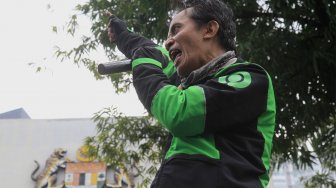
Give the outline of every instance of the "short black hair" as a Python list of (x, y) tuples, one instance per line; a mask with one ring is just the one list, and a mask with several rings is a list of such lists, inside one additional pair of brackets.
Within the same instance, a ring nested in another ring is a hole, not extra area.
[(232, 9), (226, 4), (220, 0), (184, 0), (180, 1), (176, 10), (179, 12), (187, 8), (192, 8), (190, 17), (195, 21), (198, 26), (202, 26), (212, 20), (218, 21), (219, 27), (218, 36), (220, 41), (220, 45), (227, 51), (231, 50), (235, 51), (236, 49), (235, 45), (236, 31), (236, 27), (234, 15)]

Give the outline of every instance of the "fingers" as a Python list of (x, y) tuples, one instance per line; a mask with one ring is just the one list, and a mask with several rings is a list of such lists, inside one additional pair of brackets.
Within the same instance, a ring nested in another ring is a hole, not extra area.
[(105, 11), (106, 16), (110, 17), (111, 16), (113, 15), (111, 12), (107, 11)]
[(113, 31), (111, 26), (109, 25), (107, 29), (108, 33), (108, 37), (110, 42), (112, 43), (115, 42), (116, 38), (115, 40), (115, 33)]
[(112, 43), (116, 41), (116, 39), (114, 33), (110, 33), (110, 31), (108, 37), (109, 37), (109, 41)]
[[(109, 21), (108, 25), (108, 29), (107, 27), (108, 33), (108, 37), (110, 42), (113, 43), (115, 42), (115, 34), (113, 33), (111, 24)], [(105, 11), (105, 15), (109, 17), (111, 17), (113, 14), (111, 12), (107, 11)]]
[(125, 22), (114, 15), (110, 12), (106, 11), (105, 14), (109, 16), (109, 22), (107, 27), (108, 31), (109, 38), (111, 42), (114, 42), (120, 33), (127, 31), (127, 26)]
[[(107, 11), (105, 11), (105, 15), (109, 17), (111, 17), (113, 14), (111, 12)], [(109, 21), (108, 26), (109, 28), (111, 23)]]

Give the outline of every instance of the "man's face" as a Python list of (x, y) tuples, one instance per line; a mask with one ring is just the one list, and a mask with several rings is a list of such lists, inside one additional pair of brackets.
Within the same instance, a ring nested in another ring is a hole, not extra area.
[(195, 21), (190, 18), (191, 9), (188, 8), (175, 15), (173, 18), (169, 28), (168, 37), (165, 46), (168, 51), (170, 56), (174, 63), (177, 69), (178, 74), (183, 77), (187, 77), (192, 71), (197, 69), (206, 63), (206, 55), (203, 50), (204, 46), (204, 42), (203, 38), (204, 30), (202, 27), (200, 28), (196, 25)]

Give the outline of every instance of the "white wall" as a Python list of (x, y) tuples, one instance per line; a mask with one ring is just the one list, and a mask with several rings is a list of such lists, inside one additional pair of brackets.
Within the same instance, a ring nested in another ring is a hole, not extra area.
[(15, 119), (11, 120), (0, 120), (0, 188), (33, 188), (36, 183), (31, 180), (30, 176), (36, 165), (33, 160), (37, 160), (43, 168), (46, 159), (48, 158), (55, 148), (61, 147), (68, 150), (68, 157), (72, 160), (76, 160), (75, 155), (76, 151), (83, 143), (85, 137), (95, 135), (96, 132), (95, 125), (90, 119), (69, 119), (47, 120)]

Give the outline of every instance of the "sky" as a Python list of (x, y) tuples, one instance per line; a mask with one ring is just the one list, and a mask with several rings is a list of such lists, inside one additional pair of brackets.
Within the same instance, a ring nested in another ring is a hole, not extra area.
[[(9, 1), (0, 1), (0, 109), (0, 113), (5, 112), (19, 108), (24, 108), (25, 110), (32, 119), (52, 119), (75, 118), (91, 118), (95, 112), (107, 107), (113, 106), (126, 115), (133, 116), (144, 115), (145, 110), (136, 95), (133, 86), (128, 93), (117, 95), (110, 81), (107, 80), (97, 81), (89, 71), (84, 67), (79, 67), (72, 62), (61, 62), (55, 58), (54, 54), (56, 45), (64, 49), (71, 48), (78, 44), (78, 40), (61, 32), (77, 4), (85, 2), (84, 0), (35, 0), (31, 1), (21, 0), (11, 0)], [(83, 16), (79, 20), (80, 25), (77, 31), (80, 34), (84, 34), (89, 33), (90, 22), (89, 19)], [(101, 50), (92, 56), (99, 62), (106, 62), (107, 58)], [(52, 26), (57, 26), (59, 32), (56, 35), (52, 30)], [(40, 72), (36, 73), (36, 66), (41, 66), (45, 68)], [(29, 63), (35, 63), (30, 66)]]

